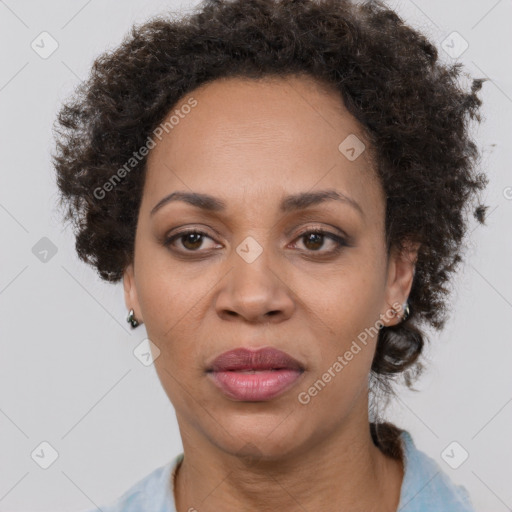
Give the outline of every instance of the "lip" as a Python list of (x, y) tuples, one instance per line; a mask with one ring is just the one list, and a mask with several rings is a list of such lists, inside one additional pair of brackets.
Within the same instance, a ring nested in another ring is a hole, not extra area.
[(271, 347), (267, 347), (255, 351), (244, 348), (240, 348), (223, 353), (214, 360), (207, 370), (207, 375), (218, 388), (229, 398), (240, 401), (267, 401), (283, 393), (295, 384), (304, 371), (304, 367), (295, 359), (283, 351)]

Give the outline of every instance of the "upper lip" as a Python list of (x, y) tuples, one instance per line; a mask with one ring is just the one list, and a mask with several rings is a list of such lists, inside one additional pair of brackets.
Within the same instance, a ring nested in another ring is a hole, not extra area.
[(303, 371), (304, 367), (295, 359), (288, 354), (275, 348), (270, 347), (266, 347), (256, 350), (252, 350), (245, 348), (239, 348), (225, 352), (218, 356), (214, 360), (207, 370), (209, 372), (235, 370), (239, 371), (248, 370), (294, 369)]

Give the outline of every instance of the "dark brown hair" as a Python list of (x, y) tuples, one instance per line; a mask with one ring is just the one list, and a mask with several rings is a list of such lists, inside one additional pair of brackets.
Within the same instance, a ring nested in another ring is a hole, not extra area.
[[(486, 187), (487, 177), (475, 169), (480, 155), (469, 134), (469, 119), (480, 122), (478, 93), (484, 79), (472, 79), (469, 92), (457, 81), (462, 72), (460, 63), (443, 64), (433, 43), (411, 27), (381, 2), (354, 3), (347, 0), (206, 0), (182, 18), (160, 16), (134, 27), (119, 47), (96, 58), (89, 79), (78, 87), (74, 95), (60, 110), (56, 125), (56, 148), (53, 159), (66, 220), (72, 221), (76, 237), (76, 249), (81, 259), (95, 266), (100, 276), (107, 281), (118, 282), (133, 257), (135, 229), (144, 183), (146, 157), (136, 161), (128, 174), (100, 198), (94, 193), (146, 143), (148, 136), (164, 120), (178, 100), (198, 86), (222, 77), (262, 78), (272, 76), (308, 75), (338, 90), (345, 105), (367, 133), (376, 160), (378, 175), (387, 197), (385, 225), (388, 247), (401, 247), (407, 240), (421, 243), (409, 303), (412, 312), (406, 321), (380, 330), (371, 376), (389, 395), (394, 377), (402, 375), (409, 387), (422, 368), (418, 360), (427, 335), (419, 326), (422, 321), (440, 330), (446, 321), (449, 278), (462, 260), (463, 238), (468, 228), (467, 209), (471, 207), (478, 222), (483, 223), (486, 206), (473, 204), (477, 191)], [(388, 424), (370, 425), (373, 438), (385, 453), (397, 458), (397, 429)]]

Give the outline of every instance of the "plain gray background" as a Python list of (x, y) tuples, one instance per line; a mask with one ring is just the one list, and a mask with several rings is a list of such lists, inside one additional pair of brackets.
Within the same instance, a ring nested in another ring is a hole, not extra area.
[[(145, 367), (133, 355), (134, 348), (146, 337), (144, 326), (129, 332), (121, 285), (101, 283), (94, 271), (76, 258), (71, 230), (64, 227), (56, 209), (57, 192), (49, 155), (53, 147), (51, 127), (60, 104), (86, 76), (95, 57), (119, 44), (133, 23), (169, 10), (184, 12), (197, 4), (162, 0), (78, 1), (0, 0), (0, 130), (1, 155), (0, 220), (1, 231), (0, 272), (0, 511), (77, 511), (108, 503), (122, 494), (127, 488), (182, 450), (174, 411), (160, 385), (153, 366)], [(472, 224), (466, 263), (459, 274), (452, 297), (453, 314), (443, 333), (431, 335), (432, 344), (426, 353), (433, 366), (418, 385), (421, 393), (403, 392), (387, 413), (390, 420), (410, 431), (418, 447), (433, 457), (455, 482), (466, 485), (478, 510), (500, 512), (512, 509), (511, 467), (512, 385), (512, 338), (509, 331), (512, 314), (511, 228), (512, 212), (512, 84), (510, 63), (512, 4), (509, 0), (404, 0), (387, 2), (413, 26), (425, 32), (437, 45), (445, 62), (454, 58), (442, 50), (443, 41), (456, 30), (470, 46), (459, 58), (473, 77), (489, 77), (482, 90), (484, 122), (474, 133), (482, 152), (482, 166), (492, 180), (482, 199), (491, 207), (487, 228)], [(59, 43), (56, 51), (44, 60), (30, 45), (45, 30)], [(455, 440), (454, 459), (467, 450), (469, 458), (455, 470), (440, 455)], [(59, 456), (46, 470), (39, 466), (52, 450), (41, 442), (48, 442)]]

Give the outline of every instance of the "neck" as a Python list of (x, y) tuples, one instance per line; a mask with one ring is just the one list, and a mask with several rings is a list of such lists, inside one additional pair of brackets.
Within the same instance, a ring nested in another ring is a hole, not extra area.
[(367, 415), (364, 420), (337, 430), (314, 444), (300, 447), (293, 453), (281, 458), (242, 457), (221, 450), (198, 433), (183, 437), (184, 458), (175, 478), (175, 499), (177, 512), (252, 511), (269, 512), (275, 510), (300, 511), (309, 510), (338, 511), (342, 510), (359, 511), (378, 510), (382, 512), (395, 512), (398, 506), (403, 475), (403, 462), (385, 456), (372, 442)]

